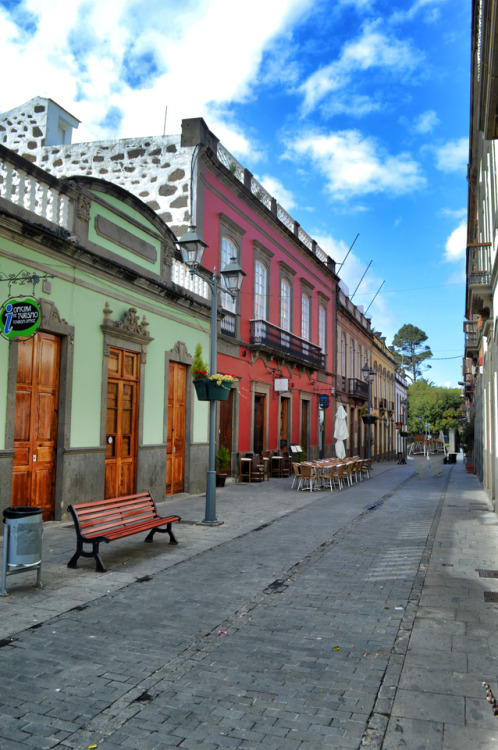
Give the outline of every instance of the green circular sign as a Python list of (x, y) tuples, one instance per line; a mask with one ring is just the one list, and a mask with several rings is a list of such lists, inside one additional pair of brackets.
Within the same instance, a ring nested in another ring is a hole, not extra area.
[(36, 299), (27, 297), (13, 298), (6, 301), (2, 306), (0, 310), (0, 334), (5, 338), (10, 340), (18, 338), (27, 338), (35, 334), (41, 322), (41, 312), (39, 304)]

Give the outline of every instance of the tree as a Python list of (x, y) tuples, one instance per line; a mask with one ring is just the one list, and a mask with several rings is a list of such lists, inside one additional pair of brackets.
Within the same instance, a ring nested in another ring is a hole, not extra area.
[(449, 428), (455, 428), (459, 431), (460, 426), (459, 419), (462, 414), (462, 406), (461, 389), (435, 387), (422, 378), (408, 387), (408, 430), (413, 433), (420, 431), (424, 432), (425, 423), (429, 423), (431, 434), (437, 434), (442, 430), (446, 435)]
[(430, 347), (422, 344), (428, 339), (426, 334), (419, 328), (410, 324), (404, 324), (395, 335), (392, 343), (394, 356), (397, 364), (405, 370), (408, 378), (414, 383), (422, 374), (422, 370), (431, 367), (427, 364), (423, 364), (426, 360), (433, 356)]

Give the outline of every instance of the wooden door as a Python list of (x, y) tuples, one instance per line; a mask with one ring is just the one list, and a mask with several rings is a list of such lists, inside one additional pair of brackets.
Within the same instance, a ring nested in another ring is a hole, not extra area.
[(288, 447), (287, 443), (288, 439), (289, 413), (289, 398), (281, 398), (280, 411), (280, 420), (279, 443), (278, 449), (287, 451)]
[(170, 362), (169, 367), (168, 404), (167, 445), (166, 490), (166, 495), (176, 494), (184, 491), (185, 455), (186, 394), (187, 382), (187, 367), (181, 363)]
[(309, 439), (308, 434), (308, 401), (303, 400), (301, 403), (301, 428), (300, 445), (307, 453), (308, 449), (308, 443)]
[(59, 386), (60, 354), (60, 338), (39, 331), (35, 336), (25, 341), (19, 341), (18, 348), (14, 439), (14, 451), (12, 497), (12, 506), (31, 506), (43, 508), (43, 520), (54, 520)]
[[(232, 434), (233, 412), (233, 399), (234, 389), (230, 389), (229, 396), (226, 401), (220, 401), (219, 442), (219, 447), (225, 447), (229, 450), (231, 455), (232, 449)], [(227, 475), (231, 475), (230, 465), (227, 469)]]
[(136, 477), (139, 371), (139, 354), (127, 350), (111, 347), (108, 366), (106, 433), (105, 486), (105, 499), (135, 493)]
[(254, 452), (261, 455), (265, 447), (265, 394), (255, 394), (254, 411), (254, 443), (253, 448)]

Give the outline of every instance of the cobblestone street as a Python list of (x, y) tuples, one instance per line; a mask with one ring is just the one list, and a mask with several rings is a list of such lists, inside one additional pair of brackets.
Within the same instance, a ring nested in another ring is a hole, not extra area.
[(178, 548), (162, 539), (144, 547), (137, 537), (106, 546), (103, 552), (109, 573), (96, 574), (92, 561), (82, 561), (77, 571), (64, 568), (75, 542), (70, 524), (47, 524), (44, 533), (44, 590), (34, 589), (29, 573), (7, 579), (10, 596), (0, 600), (2, 615), (0, 725), (0, 748), (143, 749), (179, 747), (187, 749), (245, 748), (299, 750), (363, 748), (454, 750), (498, 747), (498, 726), (480, 683), (486, 679), (496, 690), (497, 660), (496, 604), (485, 601), (484, 591), (498, 590), (498, 580), (479, 578), (478, 569), (496, 569), (497, 522), (475, 476), (466, 475), (463, 465), (447, 466), (442, 477), (420, 480), (408, 465), (384, 464), (375, 466), (372, 478), (340, 492), (291, 492), (289, 480), (274, 480), (257, 485), (232, 485), (218, 492), (219, 528), (192, 523), (201, 519), (203, 498), (177, 498), (162, 506), (179, 513), (187, 522), (177, 526)]

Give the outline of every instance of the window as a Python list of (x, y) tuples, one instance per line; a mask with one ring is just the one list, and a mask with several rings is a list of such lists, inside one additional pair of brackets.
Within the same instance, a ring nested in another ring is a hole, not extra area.
[(311, 333), (311, 302), (310, 297), (307, 293), (303, 292), (301, 299), (301, 338), (310, 341)]
[(324, 305), (320, 305), (318, 311), (318, 342), (321, 349), (324, 354), (326, 350), (326, 333), (327, 335), (326, 326), (326, 308)]
[[(280, 328), (286, 331), (291, 331), (291, 286), (288, 280), (282, 277), (280, 284)], [(287, 347), (290, 345), (290, 338), (285, 334), (281, 334), (282, 344)]]
[(346, 338), (345, 333), (342, 333), (341, 338), (341, 375), (344, 379), (346, 376)]
[[(231, 240), (226, 237), (223, 237), (221, 242), (220, 259), (220, 271), (230, 263), (232, 258), (238, 259), (238, 250), (235, 244)], [(236, 311), (236, 300), (228, 292), (222, 292), (220, 298), (222, 307), (230, 312), (235, 313)], [(225, 284), (224, 279), (221, 285)]]
[(280, 327), (287, 331), (291, 331), (291, 285), (287, 279), (281, 279), (280, 288)]
[(267, 270), (265, 265), (260, 261), (255, 261), (254, 284), (254, 318), (257, 319), (266, 320), (267, 298)]

